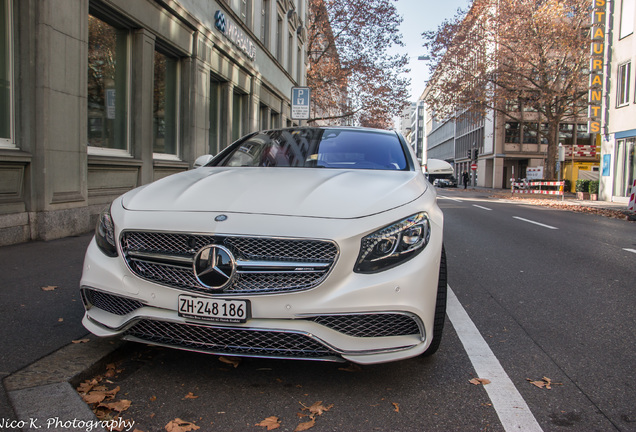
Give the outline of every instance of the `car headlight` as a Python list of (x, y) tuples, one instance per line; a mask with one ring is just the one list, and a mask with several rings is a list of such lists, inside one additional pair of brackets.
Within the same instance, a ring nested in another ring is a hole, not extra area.
[(396, 266), (412, 258), (424, 249), (430, 238), (430, 224), (427, 214), (422, 212), (392, 224), (364, 237), (361, 242), (361, 250), (354, 271), (358, 273), (373, 273), (383, 271)]
[(101, 251), (109, 257), (116, 257), (118, 254), (115, 239), (115, 232), (114, 225), (110, 211), (110, 207), (108, 207), (101, 212), (96, 228), (95, 235), (96, 242)]

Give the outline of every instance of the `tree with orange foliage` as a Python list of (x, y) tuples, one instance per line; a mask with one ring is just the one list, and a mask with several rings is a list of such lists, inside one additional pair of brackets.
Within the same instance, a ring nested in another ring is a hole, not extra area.
[(407, 55), (392, 55), (387, 52), (393, 46), (403, 46), (399, 29), (402, 19), (397, 13), (393, 0), (308, 0), (307, 46), (308, 58), (307, 82), (312, 91), (312, 118), (309, 122), (338, 122), (346, 124), (358, 124), (363, 126), (390, 127), (393, 117), (399, 114), (407, 103), (409, 79), (404, 77), (408, 60)]
[(559, 125), (563, 122), (580, 120), (586, 116), (589, 75), (591, 4), (590, 0), (475, 0), (467, 13), (459, 12), (453, 19), (445, 21), (437, 30), (423, 33), (426, 48), (429, 52), (433, 74), (426, 102), (429, 108), (440, 119), (468, 109), (482, 115), (497, 111), (510, 120), (527, 124), (547, 145), (546, 178), (555, 178), (556, 159), (559, 140)]

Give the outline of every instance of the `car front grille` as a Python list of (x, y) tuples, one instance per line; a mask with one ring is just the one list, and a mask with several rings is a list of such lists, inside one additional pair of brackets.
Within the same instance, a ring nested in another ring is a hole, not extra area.
[(355, 337), (371, 337), (400, 336), (420, 334), (420, 328), (414, 318), (406, 314), (388, 313), (380, 313), (376, 314), (325, 315), (314, 317), (310, 320), (312, 321), (347, 335)]
[[(316, 287), (324, 280), (335, 263), (339, 251), (334, 242), (321, 240), (266, 238), (257, 237), (217, 236), (178, 233), (127, 231), (121, 235), (121, 244), (124, 257), (130, 270), (141, 278), (164, 285), (190, 291), (228, 295), (260, 294), (302, 291)], [(206, 246), (212, 244), (222, 246), (231, 251), (237, 263), (237, 271), (232, 283), (222, 290), (212, 290), (200, 284), (193, 270), (193, 261), (198, 251)]]
[(144, 305), (139, 301), (91, 289), (83, 288), (81, 291), (82, 299), (87, 309), (93, 306), (113, 314), (122, 316), (142, 307)]
[(261, 357), (336, 360), (340, 357), (335, 352), (316, 340), (305, 334), (270, 330), (263, 330), (223, 327), (213, 327), (191, 324), (149, 320), (140, 320), (126, 331), (124, 336), (138, 341), (215, 354), (220, 354)]

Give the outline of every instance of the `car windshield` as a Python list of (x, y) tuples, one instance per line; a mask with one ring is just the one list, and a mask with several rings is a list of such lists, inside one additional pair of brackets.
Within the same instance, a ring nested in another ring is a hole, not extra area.
[(407, 157), (400, 141), (395, 133), (370, 130), (315, 128), (294, 128), (261, 132), (236, 143), (209, 165), (237, 167), (297, 167), (355, 169), (400, 170), (408, 169)]

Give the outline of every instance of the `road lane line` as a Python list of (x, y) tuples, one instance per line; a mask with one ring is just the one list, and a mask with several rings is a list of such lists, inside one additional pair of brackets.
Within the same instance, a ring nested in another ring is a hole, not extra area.
[(513, 216), (513, 218), (530, 223), (540, 226), (550, 229), (557, 230), (558, 228), (548, 225), (544, 224), (534, 221), (519, 217), (515, 216)]
[(492, 381), (484, 387), (503, 426), (505, 431), (541, 432), (541, 428), (524, 400), (486, 342), (449, 286), (448, 293), (447, 314), (479, 378), (485, 378)]
[(438, 195), (438, 198), (441, 199), (445, 199), (457, 202), (462, 202), (462, 200), (458, 199), (452, 198), (445, 196)]
[(623, 248), (623, 250), (633, 253), (635, 253), (636, 255), (636, 250), (634, 249)]
[(479, 205), (473, 204), (473, 206), (484, 210), (491, 211), (493, 210), (490, 208), (484, 207)]

